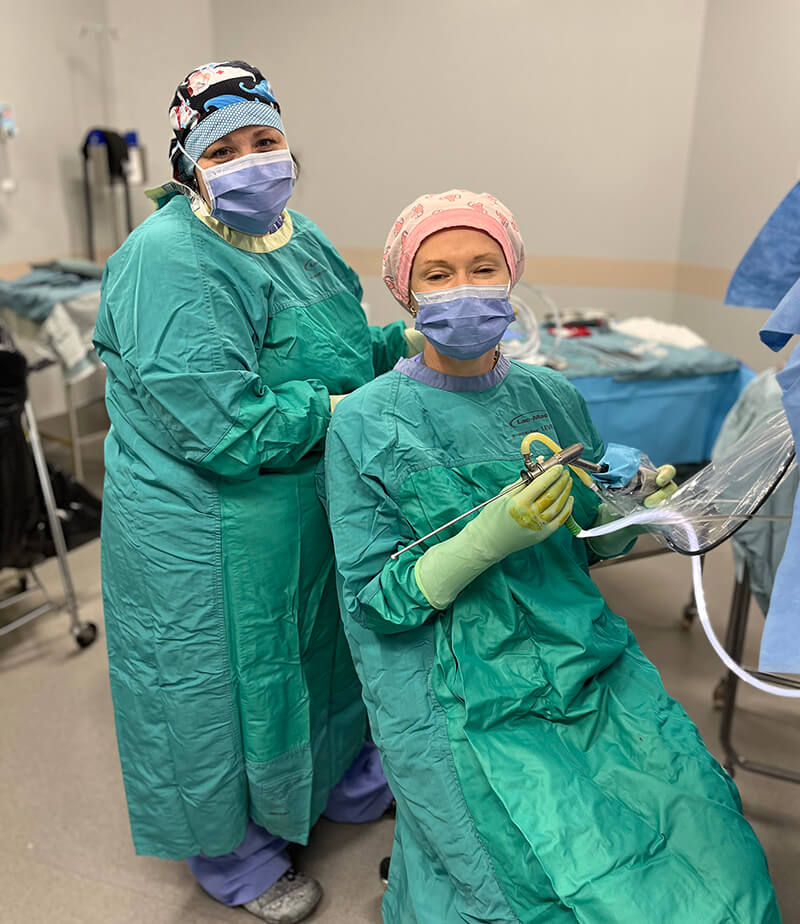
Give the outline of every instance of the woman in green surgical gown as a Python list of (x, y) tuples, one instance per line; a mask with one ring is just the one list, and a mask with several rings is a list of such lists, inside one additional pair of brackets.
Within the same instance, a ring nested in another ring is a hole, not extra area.
[(409, 353), (404, 323), (369, 328), (362, 309), (360, 281), (319, 229), (305, 216), (285, 208), (296, 174), (273, 89), (256, 68), (235, 61), (198, 67), (179, 86), (171, 107), (173, 181), (154, 193), (158, 208), (108, 261), (94, 342), (108, 370), (107, 404), (112, 426), (106, 444), (102, 571), (111, 682), (121, 760), (136, 852), (189, 861), (206, 891), (227, 904), (243, 904), (267, 922), (299, 921), (320, 898), (317, 884), (288, 870), (287, 841), (306, 842), (310, 827), (323, 811), (335, 820), (362, 821), (380, 816), (392, 800), (372, 744), (364, 744), (366, 721), (358, 683), (339, 620), (330, 534), (314, 481), (335, 398), (365, 383)]
[(588, 459), (598, 461), (605, 450), (576, 389), (557, 372), (509, 361), (495, 349), (511, 316), (506, 292), (523, 270), (522, 242), (511, 214), (493, 197), (455, 190), (417, 200), (397, 219), (384, 252), (384, 279), (400, 302), (414, 313), (427, 341), (424, 352), (356, 391), (336, 408), (326, 447), (326, 496), (335, 547), (344, 622), (385, 771), (397, 801), (397, 824), (383, 915), (388, 924), (495, 922), (610, 924), (774, 924), (780, 920), (762, 849), (744, 816), (734, 783), (708, 752), (685, 711), (669, 696), (623, 620), (610, 611), (588, 573), (591, 561), (623, 552), (632, 536), (617, 533), (588, 545), (562, 526), (570, 514), (584, 527), (607, 515), (596, 494), (560, 466), (393, 561), (392, 553), (518, 480), (521, 437), (535, 429), (562, 446), (582, 442)]

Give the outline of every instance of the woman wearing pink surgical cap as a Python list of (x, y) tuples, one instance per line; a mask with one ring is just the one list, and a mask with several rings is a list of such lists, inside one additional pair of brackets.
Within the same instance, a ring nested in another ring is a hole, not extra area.
[[(573, 924), (778, 924), (780, 916), (761, 847), (743, 814), (735, 787), (704, 746), (692, 721), (666, 690), (623, 620), (611, 611), (588, 573), (591, 562), (625, 552), (634, 536), (621, 532), (586, 543), (569, 530), (608, 521), (611, 515), (592, 488), (560, 464), (487, 504), (478, 513), (398, 555), (416, 540), (517, 482), (521, 465), (520, 441), (535, 430), (534, 455), (581, 442), (586, 460), (598, 462), (606, 450), (576, 389), (556, 371), (507, 360), (500, 338), (514, 315), (507, 296), (524, 268), (523, 242), (511, 213), (492, 196), (456, 190), (417, 199), (395, 221), (384, 254), (384, 280), (426, 338), (425, 351), (357, 390), (336, 409), (328, 435), (325, 460), (327, 501), (339, 575), (340, 608), (382, 764), (398, 806), (395, 839), (383, 911), (386, 924), (455, 924), (462, 921)], [(650, 504), (674, 491), (665, 471)]]
[(511, 212), (496, 197), (486, 194), (476, 194), (463, 190), (451, 190), (445, 193), (424, 195), (407, 207), (396, 220), (387, 240), (383, 260), (383, 278), (391, 292), (404, 306), (409, 307), (409, 287), (412, 265), (418, 250), (425, 239), (438, 232), (462, 226), (488, 235), (501, 249), (512, 287), (518, 282), (524, 269), (524, 247), (521, 235)]

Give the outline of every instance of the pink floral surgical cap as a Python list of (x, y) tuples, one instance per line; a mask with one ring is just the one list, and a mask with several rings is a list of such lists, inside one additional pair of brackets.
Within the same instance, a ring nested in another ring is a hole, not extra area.
[(519, 279), (524, 269), (524, 246), (521, 235), (512, 214), (499, 200), (488, 194), (455, 189), (442, 193), (423, 195), (408, 206), (396, 220), (386, 242), (383, 258), (383, 279), (395, 298), (405, 307), (409, 307), (409, 283), (413, 261), (417, 251), (425, 238), (441, 230), (462, 227), (472, 228), (486, 233), (500, 245), (510, 272), (512, 288)]

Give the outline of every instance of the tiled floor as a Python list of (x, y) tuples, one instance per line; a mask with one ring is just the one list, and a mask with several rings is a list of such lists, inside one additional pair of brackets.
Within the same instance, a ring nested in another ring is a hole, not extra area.
[[(65, 613), (55, 613), (0, 640), (0, 923), (11, 924), (200, 924), (255, 920), (244, 911), (222, 908), (199, 889), (184, 864), (134, 856), (131, 844), (115, 743), (103, 636), (93, 647), (80, 652), (68, 634)], [(611, 605), (629, 621), (648, 655), (656, 662), (670, 691), (681, 701), (698, 724), (709, 746), (717, 753), (717, 715), (711, 707), (711, 691), (722, 671), (698, 626), (687, 633), (678, 627), (678, 617), (689, 589), (689, 561), (675, 556), (663, 556), (594, 572)], [(381, 889), (377, 875), (377, 861), (391, 849), (392, 821), (358, 827), (320, 822), (300, 862), (323, 883), (326, 897), (311, 921), (329, 924), (379, 924)], [(800, 920), (800, 787), (740, 772), (737, 776), (746, 812), (766, 849), (786, 924)], [(744, 693), (735, 733), (742, 751), (800, 768), (800, 707), (774, 698)], [(102, 624), (98, 541), (70, 554), (84, 618)], [(732, 580), (729, 549), (724, 547), (710, 555), (706, 570), (707, 589), (717, 624), (724, 621)], [(58, 576), (52, 560), (41, 569), (47, 585), (58, 591)], [(760, 628), (761, 618), (754, 610), (751, 622)]]

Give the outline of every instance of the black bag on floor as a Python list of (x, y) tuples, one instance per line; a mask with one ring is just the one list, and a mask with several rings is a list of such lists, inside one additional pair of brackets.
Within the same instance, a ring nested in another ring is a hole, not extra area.
[[(27, 363), (23, 354), (16, 349), (8, 332), (0, 324), (0, 567), (24, 568), (56, 554), (32, 451), (25, 434), (21, 419), (27, 395)], [(48, 464), (48, 470), (63, 533), (68, 550), (100, 536), (101, 502), (68, 474)]]
[[(100, 536), (102, 502), (78, 482), (68, 473), (59, 468), (48, 463), (48, 471), (61, 526), (67, 548), (71, 550)], [(38, 558), (47, 558), (56, 554), (43, 500), (40, 494), (42, 515), (27, 536), (26, 549), (37, 554)]]
[(25, 567), (27, 557), (23, 550), (29, 536), (44, 512), (33, 457), (22, 426), (21, 417), (27, 395), (27, 363), (24, 356), (17, 350), (4, 328), (0, 324), (0, 567)]

